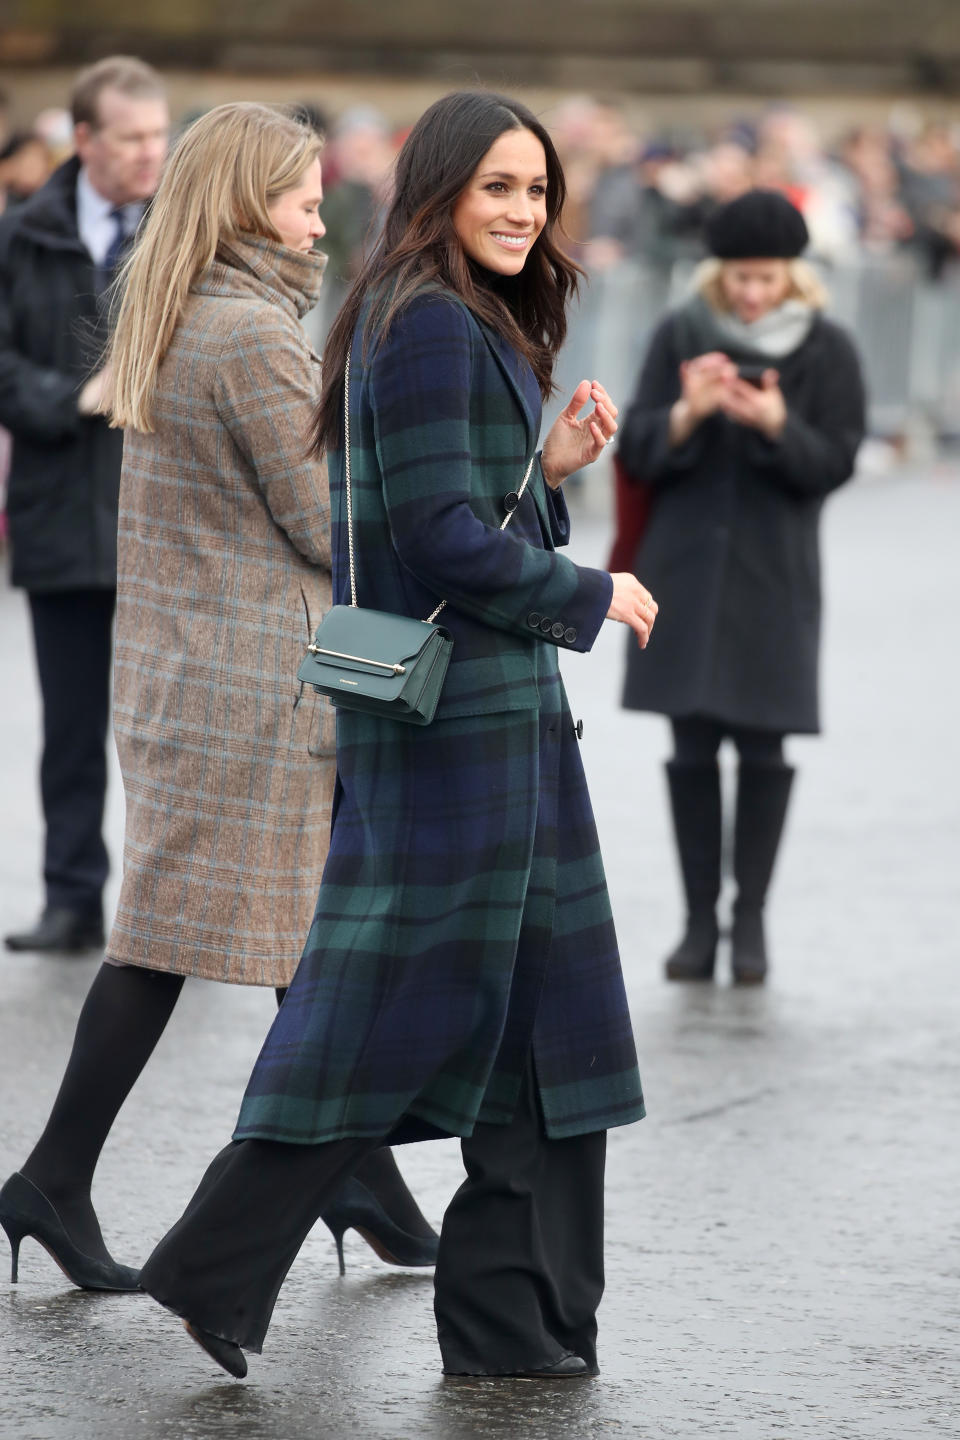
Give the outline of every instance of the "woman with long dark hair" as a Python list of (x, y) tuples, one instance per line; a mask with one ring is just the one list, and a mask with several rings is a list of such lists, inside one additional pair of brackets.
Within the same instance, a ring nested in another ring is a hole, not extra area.
[(603, 1288), (603, 1178), (606, 1128), (639, 1119), (644, 1111), (612, 917), (574, 726), (559, 677), (557, 649), (589, 650), (606, 617), (627, 622), (645, 646), (657, 607), (637, 579), (577, 566), (557, 552), (570, 533), (560, 482), (597, 457), (616, 429), (616, 411), (601, 384), (582, 381), (534, 460), (541, 415), (577, 274), (556, 241), (564, 180), (548, 134), (527, 108), (496, 95), (461, 93), (437, 102), (415, 126), (398, 159), (396, 194), (380, 244), (354, 285), (328, 341), (315, 445), (329, 454), (334, 514), (334, 595), (348, 595), (344, 368), (349, 355), (349, 448), (356, 589), (362, 606), (422, 618), (443, 600), (454, 651), (435, 720), (424, 728), (342, 709), (338, 717), (338, 785), (330, 852), (303, 958), (250, 1081), (232, 1143), (211, 1164), (185, 1214), (145, 1264), (141, 1286), (184, 1319), (191, 1334), (232, 1375), (246, 1373), (245, 1349), (260, 1350), (281, 1283), (317, 1213), (364, 1156), (382, 1142), (460, 1136), (468, 1176), (444, 1217), (436, 1275), (436, 1316), (445, 1373), (569, 1377), (596, 1372), (596, 1311)]

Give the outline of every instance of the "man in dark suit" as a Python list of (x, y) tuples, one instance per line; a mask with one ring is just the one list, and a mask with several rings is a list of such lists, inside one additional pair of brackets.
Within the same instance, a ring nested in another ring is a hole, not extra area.
[(33, 929), (5, 936), (8, 950), (81, 950), (104, 943), (102, 894), (109, 866), (102, 828), (106, 784), (112, 627), (116, 589), (116, 532), (122, 437), (99, 412), (106, 377), (100, 361), (106, 336), (106, 292), (160, 177), (168, 140), (169, 118), (162, 80), (150, 67), (128, 56), (102, 60), (79, 74), (71, 97), (77, 151), (32, 198), (0, 220), (0, 421), (14, 436), (7, 505), (13, 582), (28, 593), (43, 709), (43, 743), (40, 777), (45, 826), (43, 913)]

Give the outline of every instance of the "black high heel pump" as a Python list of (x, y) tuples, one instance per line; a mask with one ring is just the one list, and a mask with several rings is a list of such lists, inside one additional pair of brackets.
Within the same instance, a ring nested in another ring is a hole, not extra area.
[(433, 1266), (436, 1262), (439, 1238), (432, 1230), (428, 1236), (412, 1234), (402, 1228), (389, 1214), (373, 1190), (356, 1177), (351, 1177), (333, 1202), (321, 1212), (321, 1218), (331, 1231), (335, 1240), (341, 1276), (345, 1274), (343, 1236), (347, 1229), (354, 1228), (381, 1259), (390, 1264), (415, 1267)]
[(6, 1233), (11, 1247), (11, 1283), (17, 1283), (20, 1244), (23, 1238), (33, 1238), (45, 1248), (71, 1282), (82, 1289), (108, 1291), (138, 1291), (139, 1271), (109, 1259), (103, 1260), (84, 1253), (74, 1244), (54, 1206), (34, 1184), (19, 1172), (15, 1172), (0, 1190), (0, 1225)]

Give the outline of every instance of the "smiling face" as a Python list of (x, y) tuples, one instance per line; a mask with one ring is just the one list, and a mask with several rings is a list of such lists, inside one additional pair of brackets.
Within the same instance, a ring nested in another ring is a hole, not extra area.
[(453, 225), (467, 255), (485, 268), (502, 275), (514, 275), (520, 272), (530, 251), (546, 222), (547, 163), (544, 148), (540, 140), (526, 128), (505, 131), (489, 149), (454, 205), (452, 215)]
[(307, 252), (313, 248), (314, 241), (323, 237), (326, 231), (319, 214), (319, 206), (323, 198), (322, 177), (320, 160), (315, 158), (296, 187), (283, 193), (267, 206), (267, 213), (283, 244), (298, 251)]

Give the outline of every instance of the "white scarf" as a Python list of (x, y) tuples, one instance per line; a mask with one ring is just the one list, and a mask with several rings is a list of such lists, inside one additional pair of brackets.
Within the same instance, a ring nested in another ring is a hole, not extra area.
[(751, 350), (772, 358), (781, 358), (795, 351), (807, 338), (816, 313), (812, 306), (798, 299), (789, 299), (750, 323), (742, 322), (731, 312), (715, 313), (713, 317), (720, 331), (740, 349)]

